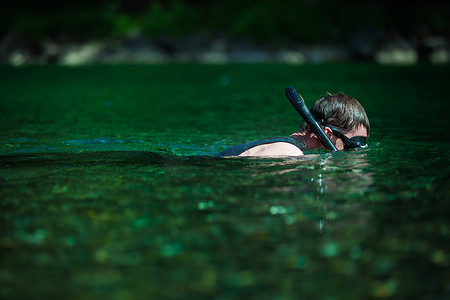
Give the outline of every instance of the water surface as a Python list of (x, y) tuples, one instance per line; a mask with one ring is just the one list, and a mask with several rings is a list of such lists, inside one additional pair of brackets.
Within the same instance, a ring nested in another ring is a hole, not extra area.
[[(0, 168), (1, 232), (0, 297), (8, 299), (44, 298), (97, 299), (351, 299), (384, 298), (447, 299), (450, 291), (449, 252), (450, 224), (449, 218), (449, 107), (445, 89), (450, 77), (447, 66), (393, 67), (359, 64), (293, 66), (277, 65), (236, 65), (216, 66), (194, 65), (52, 67), (0, 68)], [(216, 159), (215, 154), (232, 145), (255, 139), (291, 134), (298, 129), (300, 119), (283, 94), (288, 85), (296, 87), (310, 106), (327, 92), (343, 92), (358, 98), (369, 114), (372, 130), (368, 149), (335, 153), (314, 151), (304, 158), (257, 159), (251, 158)]]

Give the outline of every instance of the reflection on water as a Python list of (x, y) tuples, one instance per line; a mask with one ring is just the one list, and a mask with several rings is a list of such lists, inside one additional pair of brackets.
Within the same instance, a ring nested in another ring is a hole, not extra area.
[[(339, 222), (338, 216), (351, 212), (358, 212), (352, 222), (361, 226), (365, 223), (366, 227), (370, 215), (369, 211), (362, 212), (363, 206), (356, 203), (349, 205), (336, 205), (328, 199), (333, 199), (335, 194), (337, 193), (347, 197), (351, 195), (357, 196), (362, 195), (373, 185), (373, 180), (370, 173), (364, 172), (370, 165), (367, 155), (364, 151), (354, 152), (352, 156), (344, 154), (347, 159), (343, 160), (336, 160), (336, 156), (341, 154), (328, 154), (319, 155), (317, 154), (310, 154), (300, 158), (286, 158), (265, 163), (267, 167), (277, 166), (277, 170), (273, 171), (265, 172), (263, 176), (276, 177), (277, 182), (282, 182), (286, 179), (290, 178), (294, 178), (294, 184), (280, 186), (278, 183), (271, 188), (277, 193), (291, 193), (289, 194), (309, 193), (314, 196), (315, 205), (322, 216), (318, 221), (317, 226), (322, 233), (330, 234), (335, 223)], [(282, 205), (280, 204), (270, 206), (270, 213), (274, 215), (284, 215), (288, 224), (294, 222), (295, 218), (294, 213), (296, 210), (295, 205), (296, 197), (291, 203)], [(258, 176), (258, 174), (253, 174), (253, 176)]]

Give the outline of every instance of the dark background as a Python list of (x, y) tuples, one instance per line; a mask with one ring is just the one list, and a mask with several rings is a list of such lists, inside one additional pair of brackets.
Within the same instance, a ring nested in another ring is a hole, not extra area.
[(347, 1), (329, 0), (287, 0), (283, 1), (259, 0), (244, 1), (240, 0), (216, 1), (194, 0), (170, 0), (160, 1), (138, 0), (93, 1), (81, 0), (71, 3), (64, 1), (49, 1), (17, 0), (15, 1), (2, 1), (0, 5), (0, 29), (1, 51), (3, 56), (16, 50), (26, 48), (30, 55), (41, 55), (43, 50), (42, 42), (51, 41), (59, 44), (70, 43), (80, 43), (95, 40), (120, 43), (128, 41), (131, 36), (156, 42), (161, 49), (166, 52), (181, 51), (185, 43), (196, 44), (221, 37), (232, 43), (244, 41), (256, 46), (274, 49), (296, 45), (342, 45), (351, 50), (353, 59), (372, 59), (374, 54), (360, 48), (361, 43), (377, 49), (390, 42), (402, 40), (417, 51), (421, 60), (427, 60), (431, 50), (437, 42), (429, 42), (430, 38), (438, 36), (440, 44), (448, 47), (448, 41), (450, 34), (450, 1), (442, 0), (373, 0), (363, 1), (351, 0)]

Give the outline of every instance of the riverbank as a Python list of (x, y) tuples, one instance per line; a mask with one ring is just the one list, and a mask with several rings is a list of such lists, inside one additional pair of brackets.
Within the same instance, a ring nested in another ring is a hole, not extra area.
[(40, 64), (55, 64), (72, 66), (90, 64), (150, 64), (173, 63), (207, 63), (214, 64), (237, 63), (278, 63), (295, 64), (363, 61), (373, 61), (383, 64), (414, 64), (419, 62), (442, 63), (450, 63), (450, 40), (443, 36), (431, 36), (418, 40), (408, 39), (398, 36), (382, 36), (374, 32), (355, 31), (350, 38), (341, 43), (304, 44), (291, 42), (266, 45), (246, 40), (237, 40), (224, 37), (216, 37), (193, 35), (180, 38), (161, 37), (157, 38), (150, 38), (138, 33), (130, 34), (127, 38), (115, 39), (110, 38), (80, 41), (72, 40), (58, 40), (46, 39), (40, 42), (32, 42), (23, 35), (16, 33), (11, 33), (5, 36), (0, 41), (0, 63), (18, 66)]

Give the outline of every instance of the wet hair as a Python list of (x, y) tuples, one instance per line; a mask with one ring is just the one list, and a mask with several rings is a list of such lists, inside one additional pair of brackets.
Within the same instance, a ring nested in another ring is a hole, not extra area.
[[(316, 102), (310, 110), (315, 119), (320, 123), (321, 122), (334, 126), (341, 130), (345, 134), (357, 128), (362, 125), (367, 129), (368, 136), (370, 133), (370, 124), (368, 118), (364, 109), (360, 103), (356, 99), (342, 93), (337, 93), (322, 98)], [(301, 131), (309, 131), (309, 125), (304, 121), (301, 126)]]

